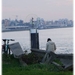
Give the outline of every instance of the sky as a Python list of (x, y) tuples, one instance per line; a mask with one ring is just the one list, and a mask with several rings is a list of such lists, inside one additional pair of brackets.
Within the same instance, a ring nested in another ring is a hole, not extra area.
[(26, 21), (26, 18), (30, 15), (36, 16), (44, 19), (45, 20), (55, 20), (62, 19), (66, 18), (70, 20), (73, 20), (73, 0), (2, 0), (2, 19), (10, 19), (8, 18), (12, 19), (16, 19), (17, 17), (18, 20), (21, 19), (25, 21)]

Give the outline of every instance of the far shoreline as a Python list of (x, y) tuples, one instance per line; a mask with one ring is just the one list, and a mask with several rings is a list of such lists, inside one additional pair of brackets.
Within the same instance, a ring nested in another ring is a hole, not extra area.
[[(18, 29), (20, 30), (17, 29), (15, 30), (6, 30), (2, 31), (2, 33), (6, 32), (10, 32), (21, 31), (29, 31), (31, 29)], [(70, 26), (71, 27), (61, 27), (49, 28), (37, 29), (39, 30), (43, 30), (50, 29), (54, 29), (65, 28), (74, 28)]]

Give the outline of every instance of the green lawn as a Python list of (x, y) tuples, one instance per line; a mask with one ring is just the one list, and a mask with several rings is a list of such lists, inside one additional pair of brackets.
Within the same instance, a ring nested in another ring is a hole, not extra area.
[(2, 61), (2, 75), (73, 75), (73, 72), (71, 71), (64, 71), (60, 69), (52, 64), (47, 65), (49, 64), (30, 64), (27, 66), (23, 66), (20, 64), (18, 59), (16, 59), (12, 56), (7, 57), (4, 55), (3, 54)]

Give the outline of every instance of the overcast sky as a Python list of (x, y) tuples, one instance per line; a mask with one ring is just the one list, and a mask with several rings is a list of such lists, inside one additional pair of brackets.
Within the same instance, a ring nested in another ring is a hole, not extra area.
[(12, 19), (18, 18), (19, 19), (25, 20), (28, 15), (33, 14), (37, 15), (37, 17), (43, 18), (45, 20), (58, 20), (59, 19), (66, 18), (70, 20), (73, 20), (73, 0), (2, 0), (2, 18), (4, 19), (8, 18), (7, 19), (11, 18)]

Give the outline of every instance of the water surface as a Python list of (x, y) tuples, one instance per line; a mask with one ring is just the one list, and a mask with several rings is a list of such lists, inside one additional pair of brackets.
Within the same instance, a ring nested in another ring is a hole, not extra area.
[[(54, 41), (57, 47), (56, 53), (73, 53), (73, 28), (59, 28), (55, 29), (52, 29), (38, 30), (39, 32), (39, 45), (40, 49), (44, 49), (45, 51), (46, 46), (47, 38), (51, 38), (52, 40), (53, 41)], [(14, 32), (3, 32), (2, 34), (2, 38), (5, 39), (5, 38), (10, 39), (15, 39), (15, 41), (13, 42), (19, 42), (23, 50), (30, 50), (30, 41), (31, 43), (30, 38), (30, 31), (16, 31)], [(13, 43), (12, 41), (9, 43)]]

